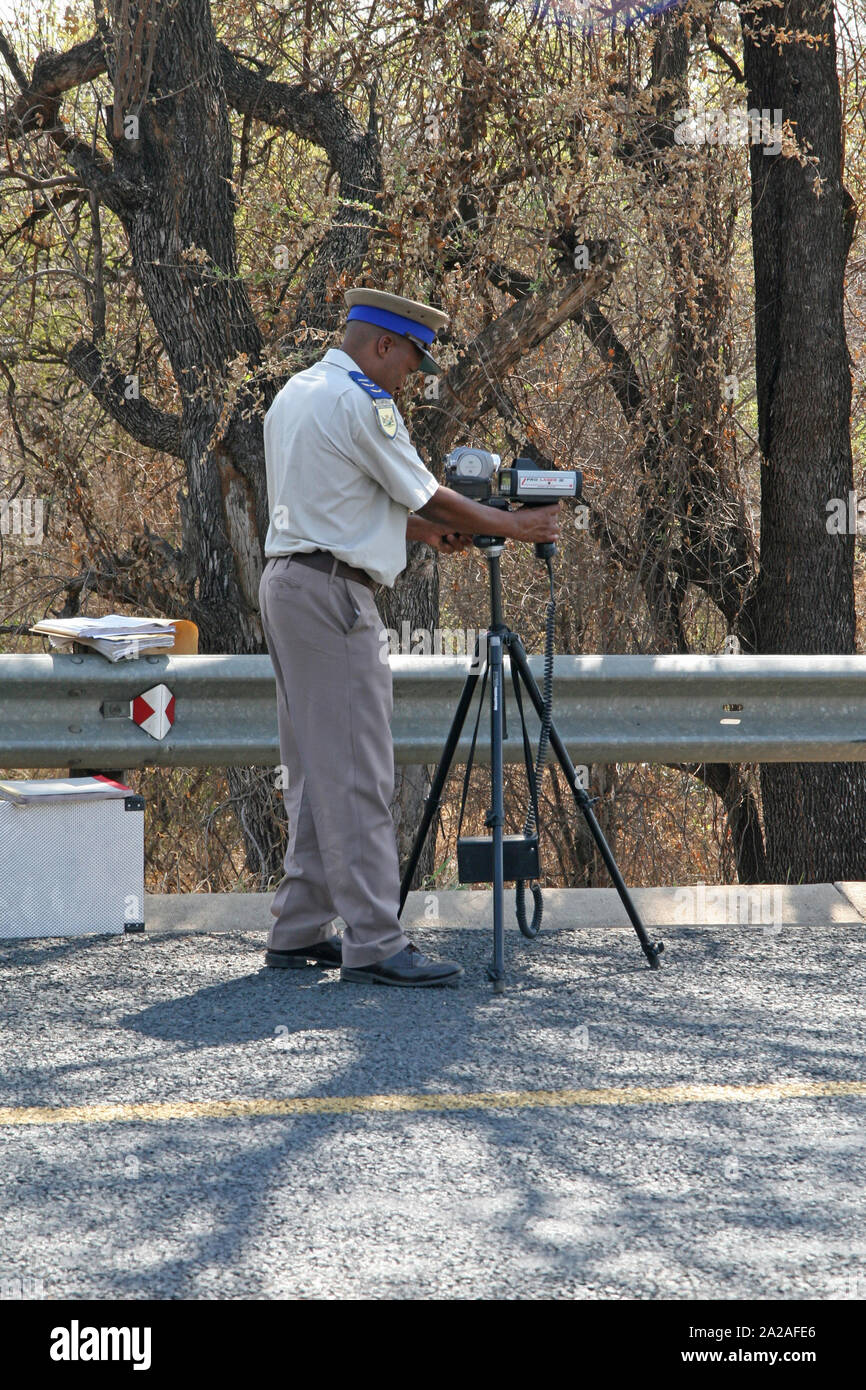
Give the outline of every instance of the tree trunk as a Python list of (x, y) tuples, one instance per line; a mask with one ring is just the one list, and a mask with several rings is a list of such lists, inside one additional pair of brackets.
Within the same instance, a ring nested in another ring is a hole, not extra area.
[[(243, 419), (244, 391), (226, 412), (231, 388), (230, 362), (245, 359), (248, 368), (257, 367), (263, 342), (237, 264), (232, 182), (232, 142), (218, 46), (208, 0), (181, 0), (164, 11), (154, 54), (149, 100), (141, 106), (139, 139), (113, 138), (114, 167), (119, 176), (147, 189), (148, 196), (130, 208), (124, 220), (137, 279), (156, 330), (166, 350), (181, 396), (180, 447), (188, 484), (180, 498), (184, 525), (183, 547), (192, 577), (187, 608), (200, 629), (200, 649), (206, 653), (257, 653), (264, 648), (257, 598), (268, 519), (261, 419)], [(232, 802), (244, 836), (247, 868), (260, 874), (260, 887), (281, 870), (281, 837), (275, 816), (278, 801), (272, 768), (227, 768), (226, 773)], [(109, 57), (109, 70), (117, 94), (122, 78)], [(115, 10), (115, 30), (123, 22)]]
[[(850, 433), (851, 373), (843, 313), (844, 272), (852, 231), (851, 204), (842, 184), (841, 114), (833, 8), (818, 0), (788, 0), (781, 6), (760, 3), (741, 12), (749, 106), (790, 121), (800, 149), (795, 157), (769, 153), (764, 143), (751, 144), (752, 229), (756, 298), (756, 365), (761, 473), (761, 556), (754, 608), (758, 650), (763, 653), (852, 653), (855, 649), (854, 534), (828, 532), (828, 503), (847, 498), (853, 486)], [(768, 876), (772, 882), (831, 881), (866, 877), (866, 768), (860, 764), (764, 764), (761, 773)], [(817, 38), (775, 43), (780, 29)]]

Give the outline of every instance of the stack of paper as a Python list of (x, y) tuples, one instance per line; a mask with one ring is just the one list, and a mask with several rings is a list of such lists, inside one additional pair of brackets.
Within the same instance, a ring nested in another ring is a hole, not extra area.
[(167, 619), (130, 617), (114, 614), (99, 618), (44, 619), (30, 628), (32, 632), (48, 635), (51, 645), (62, 651), (72, 651), (74, 642), (91, 647), (113, 661), (128, 657), (136, 657), (154, 649), (173, 648), (175, 638), (175, 620)]

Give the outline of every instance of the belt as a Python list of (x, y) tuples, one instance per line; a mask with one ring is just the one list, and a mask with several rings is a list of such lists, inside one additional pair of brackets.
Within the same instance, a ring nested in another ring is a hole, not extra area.
[(316, 550), (311, 552), (295, 552), (290, 556), (292, 563), (304, 564), (322, 571), (329, 572), (335, 568), (335, 572), (342, 577), (360, 583), (374, 592), (380, 586), (362, 569), (336, 559), (331, 553), (325, 550)]

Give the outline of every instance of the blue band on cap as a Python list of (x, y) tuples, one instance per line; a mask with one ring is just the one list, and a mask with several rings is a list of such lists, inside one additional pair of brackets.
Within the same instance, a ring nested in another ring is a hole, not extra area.
[(347, 322), (355, 319), (365, 321), (400, 334), (413, 333), (428, 345), (435, 339), (435, 331), (409, 318), (373, 306), (355, 305), (348, 311)]

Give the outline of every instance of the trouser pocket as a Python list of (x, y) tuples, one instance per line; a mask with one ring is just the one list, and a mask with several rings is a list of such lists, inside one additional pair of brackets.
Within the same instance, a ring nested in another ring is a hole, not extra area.
[(362, 620), (362, 611), (353, 593), (347, 580), (341, 576), (335, 574), (331, 578), (329, 585), (329, 601), (344, 635), (348, 635), (360, 625)]

